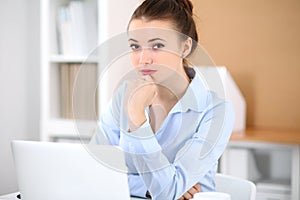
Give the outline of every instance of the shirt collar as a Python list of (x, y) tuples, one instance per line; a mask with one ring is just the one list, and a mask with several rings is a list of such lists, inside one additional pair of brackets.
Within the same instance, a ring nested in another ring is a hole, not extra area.
[(197, 71), (195, 69), (196, 73), (194, 77), (188, 87), (184, 95), (177, 103), (173, 108), (170, 113), (181, 112), (187, 112), (188, 110), (192, 110), (198, 112), (202, 112), (205, 108), (207, 104), (208, 96), (210, 94), (205, 86), (205, 85), (201, 77)]

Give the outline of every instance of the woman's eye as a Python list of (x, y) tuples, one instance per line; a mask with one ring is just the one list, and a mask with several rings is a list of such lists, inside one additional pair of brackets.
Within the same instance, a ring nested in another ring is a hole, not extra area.
[(138, 50), (140, 47), (139, 45), (135, 44), (130, 44), (130, 48), (134, 51)]
[(160, 49), (166, 46), (162, 45), (164, 44), (158, 43), (156, 44), (154, 44), (152, 48), (155, 49)]

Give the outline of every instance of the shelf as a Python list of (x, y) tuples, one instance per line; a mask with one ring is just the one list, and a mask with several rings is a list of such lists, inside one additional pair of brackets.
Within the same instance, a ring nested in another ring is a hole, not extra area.
[(98, 58), (95, 56), (82, 56), (64, 55), (51, 55), (49, 59), (50, 62), (55, 63), (96, 63), (97, 65), (98, 61)]
[(276, 199), (281, 200), (300, 199), (299, 187), (300, 183), (299, 169), (300, 163), (300, 131), (278, 130), (272, 130), (249, 128), (244, 131), (237, 132), (233, 132), (226, 150), (222, 156), (221, 163), (221, 172), (231, 175), (242, 176), (245, 178), (256, 182), (257, 186), (257, 200), (261, 200)]
[[(126, 0), (123, 6), (119, 7), (119, 1), (85, 0), (78, 2), (70, 0), (43, 0), (41, 3), (41, 10), (40, 14), (41, 22), (41, 50), (40, 54), (41, 60), (40, 76), (41, 84), (41, 111), (40, 115), (41, 119), (41, 137), (43, 141), (48, 141), (59, 140), (59, 138), (74, 138), (78, 137), (76, 125), (72, 120), (62, 119), (70, 116), (66, 115), (64, 103), (71, 105), (69, 100), (72, 96), (75, 80), (85, 84), (77, 84), (83, 87), (78, 89), (79, 97), (85, 97), (90, 90), (92, 84), (93, 92), (98, 82), (98, 75), (102, 69), (102, 61), (107, 57), (106, 53), (100, 55), (97, 49), (98, 45), (108, 40), (112, 36), (126, 32), (128, 20), (134, 10), (137, 3), (141, 3), (140, 0)], [(94, 130), (96, 125), (92, 123), (92, 125), (83, 125), (79, 128), (83, 130), (83, 135), (89, 137)], [(88, 106), (95, 106), (97, 118), (101, 106), (83, 103), (82, 108), (88, 107), (86, 110), (92, 110)], [(82, 73), (81, 67), (86, 63), (87, 76), (77, 76), (79, 71), (78, 65)], [(110, 94), (111, 89), (111, 85), (104, 83), (103, 92)], [(95, 102), (100, 102), (101, 98), (98, 91), (95, 95)], [(63, 94), (67, 96), (67, 100), (62, 102)], [(82, 116), (83, 119), (94, 119), (87, 116)], [(79, 77), (85, 77), (85, 79), (81, 81)], [(119, 69), (117, 72), (123, 73)], [(72, 17), (68, 14), (72, 13)], [(96, 66), (96, 70), (92, 69)], [(118, 12), (118, 17), (115, 16)]]
[(290, 200), (291, 198), (292, 187), (291, 186), (288, 182), (287, 180), (265, 180), (267, 181), (258, 182), (256, 183), (257, 195), (257, 200), (265, 200), (271, 199), (286, 200)]
[(275, 143), (282, 144), (295, 145), (299, 145), (300, 143), (300, 131), (293, 131), (273, 130), (269, 130), (259, 129), (249, 128), (244, 131), (238, 132), (234, 132), (231, 137), (229, 141), (236, 142), (256, 142)]
[(256, 183), (257, 191), (262, 192), (269, 192), (285, 194), (290, 194), (291, 192), (291, 187), (290, 180), (261, 180), (257, 182)]

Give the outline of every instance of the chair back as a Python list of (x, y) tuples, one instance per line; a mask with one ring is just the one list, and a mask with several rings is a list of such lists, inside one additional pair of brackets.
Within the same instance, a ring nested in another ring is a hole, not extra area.
[(222, 192), (227, 193), (231, 195), (231, 200), (255, 200), (256, 198), (256, 187), (254, 183), (250, 181), (228, 175), (217, 173), (215, 177), (216, 189), (217, 192)]

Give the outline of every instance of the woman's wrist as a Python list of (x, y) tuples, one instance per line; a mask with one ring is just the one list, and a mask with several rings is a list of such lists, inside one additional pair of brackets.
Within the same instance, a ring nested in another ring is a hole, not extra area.
[(131, 132), (134, 131), (140, 127), (147, 119), (144, 113), (132, 113), (131, 115), (130, 113), (128, 117), (129, 121), (129, 127)]

